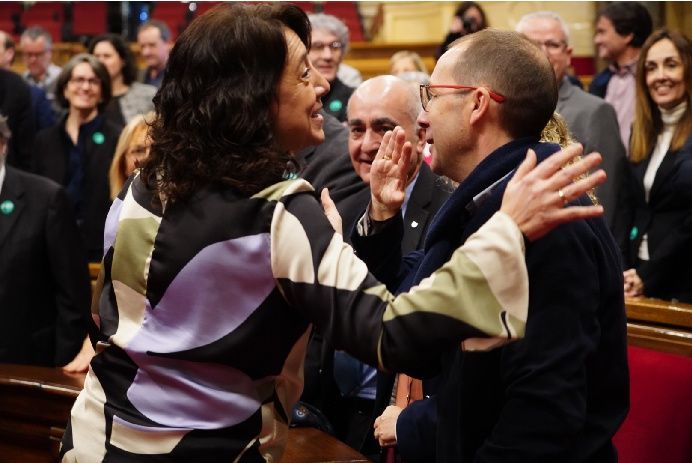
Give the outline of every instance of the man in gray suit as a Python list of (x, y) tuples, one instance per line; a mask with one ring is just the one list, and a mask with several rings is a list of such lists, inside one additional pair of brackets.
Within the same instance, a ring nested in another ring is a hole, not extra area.
[(526, 36), (544, 51), (554, 70), (559, 86), (559, 96), (556, 111), (564, 117), (575, 139), (584, 145), (584, 152), (598, 151), (603, 157), (602, 167), (608, 175), (608, 180), (597, 189), (597, 195), (605, 210), (604, 219), (611, 229), (617, 200), (617, 194), (621, 185), (621, 170), (626, 158), (625, 149), (621, 140), (616, 114), (612, 106), (603, 100), (581, 90), (570, 83), (566, 77), (566, 71), (571, 61), (572, 49), (569, 45), (569, 29), (560, 16), (551, 12), (535, 12), (522, 17), (517, 25), (516, 30)]

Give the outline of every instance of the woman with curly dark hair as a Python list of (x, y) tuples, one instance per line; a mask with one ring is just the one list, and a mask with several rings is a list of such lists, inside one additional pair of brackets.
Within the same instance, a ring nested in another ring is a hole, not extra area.
[(134, 81), (136, 77), (136, 65), (135, 60), (126, 43), (119, 35), (110, 33), (97, 36), (90, 42), (88, 51), (104, 64), (111, 78), (112, 92), (112, 97), (105, 111), (106, 117), (114, 123), (123, 127), (138, 115), (142, 115), (154, 109), (152, 100), (157, 90), (156, 87)]
[[(302, 389), (302, 364), (311, 321), (332, 338), (333, 343), (373, 365), (393, 369), (425, 367), (443, 346), (468, 336), (521, 337), (525, 325), (521, 317), (499, 316), (504, 310), (491, 284), (478, 276), (493, 259), (518, 270), (502, 276), (502, 286), (527, 284), (521, 230), (531, 239), (569, 217), (595, 213), (593, 208), (567, 210), (554, 190), (562, 188), (571, 195), (581, 194), (580, 184), (569, 183), (579, 168), (544, 181), (560, 164), (545, 162), (529, 173), (529, 162), (517, 174), (514, 197), (474, 240), (482, 246), (461, 248), (442, 272), (460, 282), (451, 288), (442, 279), (424, 289), (395, 297), (386, 291), (334, 230), (317, 201), (312, 187), (287, 169), (294, 151), (323, 141), (321, 99), (330, 86), (308, 61), (310, 27), (305, 13), (291, 4), (221, 5), (195, 20), (176, 41), (155, 105), (159, 116), (153, 125), (150, 156), (114, 202), (107, 221), (102, 270), (93, 309), (95, 351), (84, 388), (75, 403), (61, 449), (62, 462), (176, 462), (279, 461), (285, 444), (290, 412)], [(392, 176), (392, 194), (402, 195), (412, 147), (403, 145), (404, 155), (388, 157), (395, 144), (404, 145), (400, 128), (375, 163)], [(442, 336), (423, 336), (423, 351), (392, 341), (394, 332), (416, 330), (422, 325)], [(456, 307), (471, 283), (487, 295), (481, 312)], [(546, 207), (554, 219), (547, 224), (535, 219)], [(525, 199), (530, 190), (539, 192), (532, 202)]]

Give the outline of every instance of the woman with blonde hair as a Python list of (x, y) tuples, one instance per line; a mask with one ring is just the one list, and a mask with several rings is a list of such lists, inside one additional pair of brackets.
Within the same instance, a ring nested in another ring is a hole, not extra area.
[(643, 45), (636, 73), (636, 107), (630, 149), (631, 153), (620, 204), (616, 231), (623, 253), (625, 267), (624, 278), (625, 296), (646, 296), (692, 302), (692, 174), (692, 111), (690, 99), (692, 88), (692, 44), (689, 38), (678, 32), (661, 29), (652, 34)]
[(428, 74), (427, 68), (421, 57), (418, 53), (408, 50), (402, 50), (393, 54), (390, 59), (390, 74), (398, 76), (400, 74), (406, 72), (420, 72)]
[(137, 166), (137, 162), (143, 160), (148, 154), (149, 150), (148, 129), (155, 116), (155, 112), (150, 112), (144, 115), (137, 115), (125, 126), (120, 135), (109, 171), (109, 182), (111, 199), (115, 198), (121, 190), (127, 179)]

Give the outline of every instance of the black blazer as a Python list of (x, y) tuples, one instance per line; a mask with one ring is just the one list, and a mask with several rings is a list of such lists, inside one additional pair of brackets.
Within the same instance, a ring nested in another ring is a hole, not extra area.
[[(105, 221), (111, 202), (110, 198), (108, 172), (120, 132), (119, 128), (106, 120), (102, 119), (101, 125), (95, 130), (103, 134), (102, 144), (94, 142), (94, 137), (89, 137), (86, 143), (85, 152), (83, 199), (83, 221), (80, 226), (88, 259), (92, 262), (100, 262), (103, 254), (103, 234)], [(38, 133), (34, 144), (34, 154), (36, 162), (35, 172), (41, 175), (47, 177), (64, 186), (68, 184), (68, 172), (69, 151), (71, 143), (65, 130), (65, 118), (58, 124), (48, 129), (43, 130)]]
[(0, 197), (0, 204), (14, 206), (10, 213), (0, 213), (0, 362), (54, 366), (61, 366), (71, 361), (79, 350), (86, 335), (90, 296), (90, 283), (86, 259), (82, 249), (71, 207), (63, 188), (49, 180), (8, 166)]
[[(650, 194), (649, 202), (645, 202), (643, 180), (650, 158), (635, 164), (630, 163), (625, 173), (625, 182), (616, 230), (616, 234), (622, 251), (625, 268), (636, 268), (638, 273), (644, 284), (644, 292), (646, 296), (667, 299), (676, 299), (683, 302), (692, 302), (692, 135), (689, 135), (685, 144), (679, 151), (667, 153), (657, 171)], [(644, 234), (648, 234), (649, 261), (638, 261), (638, 251)]]
[(18, 75), (11, 71), (0, 69), (0, 113), (8, 118), (8, 126), (12, 132), (12, 136), (9, 142), (6, 163), (10, 165), (28, 171), (32, 166), (31, 149), (35, 134), (35, 123), (30, 86)]

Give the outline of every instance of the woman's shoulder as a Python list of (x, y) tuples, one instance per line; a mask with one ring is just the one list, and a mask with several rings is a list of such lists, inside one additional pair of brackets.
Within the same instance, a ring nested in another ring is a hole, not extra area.
[(152, 98), (157, 92), (157, 88), (151, 85), (146, 84), (138, 82), (133, 82), (130, 87), (129, 91), (125, 94), (138, 97), (148, 97)]
[(301, 178), (294, 179), (289, 179), (273, 184), (252, 196), (255, 198), (262, 198), (271, 201), (279, 201), (283, 198), (303, 193), (314, 194), (314, 189), (309, 182)]

